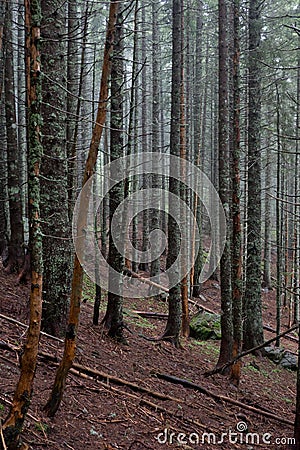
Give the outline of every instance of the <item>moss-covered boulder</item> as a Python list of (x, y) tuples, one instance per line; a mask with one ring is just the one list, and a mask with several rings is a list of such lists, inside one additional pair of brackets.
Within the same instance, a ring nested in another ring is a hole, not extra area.
[(221, 332), (220, 315), (200, 311), (191, 319), (190, 326), (190, 336), (198, 340), (207, 340), (211, 339), (213, 340), (217, 340), (221, 339)]

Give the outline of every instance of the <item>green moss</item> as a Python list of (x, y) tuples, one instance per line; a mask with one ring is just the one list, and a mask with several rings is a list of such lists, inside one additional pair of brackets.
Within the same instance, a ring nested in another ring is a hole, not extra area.
[(36, 430), (44, 434), (47, 434), (49, 427), (47, 424), (40, 422), (36, 422), (35, 425)]

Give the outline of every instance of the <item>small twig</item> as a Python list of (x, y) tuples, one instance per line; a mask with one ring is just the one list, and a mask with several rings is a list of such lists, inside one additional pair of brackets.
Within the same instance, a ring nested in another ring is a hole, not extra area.
[[(13, 405), (12, 404), (12, 402), (8, 400), (0, 394), (0, 396), (1, 400), (9, 406)], [(33, 421), (37, 422), (41, 422), (41, 420), (33, 416), (33, 415), (29, 413), (28, 412), (26, 416), (33, 420)]]
[(3, 433), (2, 424), (1, 422), (0, 432), (2, 445), (3, 446), (3, 450), (7, 450), (7, 448), (4, 437)]
[[(0, 314), (0, 318), (1, 318), (15, 324), (21, 325), (20, 326), (28, 328), (28, 325), (27, 325), (12, 318), (4, 315), (2, 314)], [(61, 339), (55, 336), (47, 334), (47, 333), (41, 331), (40, 333), (44, 336), (45, 336), (54, 340), (58, 341), (62, 343), (64, 343), (65, 342)]]

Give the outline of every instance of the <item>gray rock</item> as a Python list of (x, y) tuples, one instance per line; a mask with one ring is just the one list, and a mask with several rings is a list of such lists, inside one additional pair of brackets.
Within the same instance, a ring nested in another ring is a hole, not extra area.
[(297, 369), (297, 357), (290, 352), (282, 348), (269, 347), (265, 347), (266, 356), (276, 364), (280, 365), (281, 367), (294, 371), (298, 370)]
[(297, 371), (297, 357), (293, 354), (288, 351), (285, 351), (282, 359), (280, 363), (280, 365), (284, 368), (294, 371)]
[(213, 314), (206, 312), (199, 311), (191, 320), (190, 325), (190, 335), (196, 339), (201, 340), (207, 340), (211, 339), (213, 340), (217, 340), (221, 339), (221, 332), (220, 315), (216, 314)]
[(266, 356), (271, 360), (277, 364), (279, 364), (283, 357), (284, 351), (285, 350), (277, 347), (265, 347)]

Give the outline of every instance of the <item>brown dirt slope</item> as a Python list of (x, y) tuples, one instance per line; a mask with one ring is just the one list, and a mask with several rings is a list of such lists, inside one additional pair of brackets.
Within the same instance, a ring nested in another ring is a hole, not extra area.
[[(166, 373), (195, 382), (208, 390), (262, 410), (273, 413), (286, 421), (294, 422), (296, 374), (282, 369), (265, 359), (259, 359), (249, 356), (244, 359), (241, 384), (238, 390), (231, 386), (226, 378), (219, 374), (205, 379), (204, 372), (213, 368), (217, 360), (219, 343), (214, 341), (198, 342), (192, 339), (184, 340), (182, 349), (176, 350), (167, 343), (146, 341), (138, 335), (159, 336), (164, 328), (164, 320), (143, 319), (130, 311), (137, 310), (167, 312), (167, 304), (135, 299), (126, 301), (125, 321), (132, 332), (126, 331), (128, 346), (121, 345), (109, 339), (101, 327), (92, 326), (92, 305), (89, 301), (83, 302), (78, 342), (77, 363), (126, 380), (152, 391), (156, 391), (173, 398), (164, 400), (114, 383), (73, 373), (69, 375), (65, 396), (60, 409), (52, 420), (44, 416), (42, 409), (48, 397), (55, 373), (55, 364), (40, 358), (36, 375), (33, 399), (23, 436), (24, 441), (33, 449), (57, 450), (70, 449), (78, 450), (119, 449), (129, 450), (158, 449), (284, 449), (293, 432), (292, 425), (254, 413), (243, 407), (233, 405), (225, 401), (217, 401), (200, 392), (161, 380), (154, 376), (154, 372)], [(27, 320), (28, 287), (17, 285), (16, 276), (4, 274), (1, 268), (0, 279), (0, 314), (12, 317), (22, 322)], [(5, 419), (19, 373), (18, 353), (0, 349), (0, 418)], [(21, 346), (25, 335), (25, 328), (0, 317), (0, 340), (13, 346)], [(215, 283), (207, 283), (204, 291), (205, 299), (200, 300), (207, 307), (216, 311), (219, 309), (219, 289)], [(62, 353), (64, 343), (41, 336), (40, 350), (59, 357)], [(264, 306), (265, 322), (274, 328), (274, 293), (264, 294)], [(282, 344), (296, 353), (297, 343), (284, 339)], [(85, 298), (92, 297), (93, 287), (86, 281)]]

